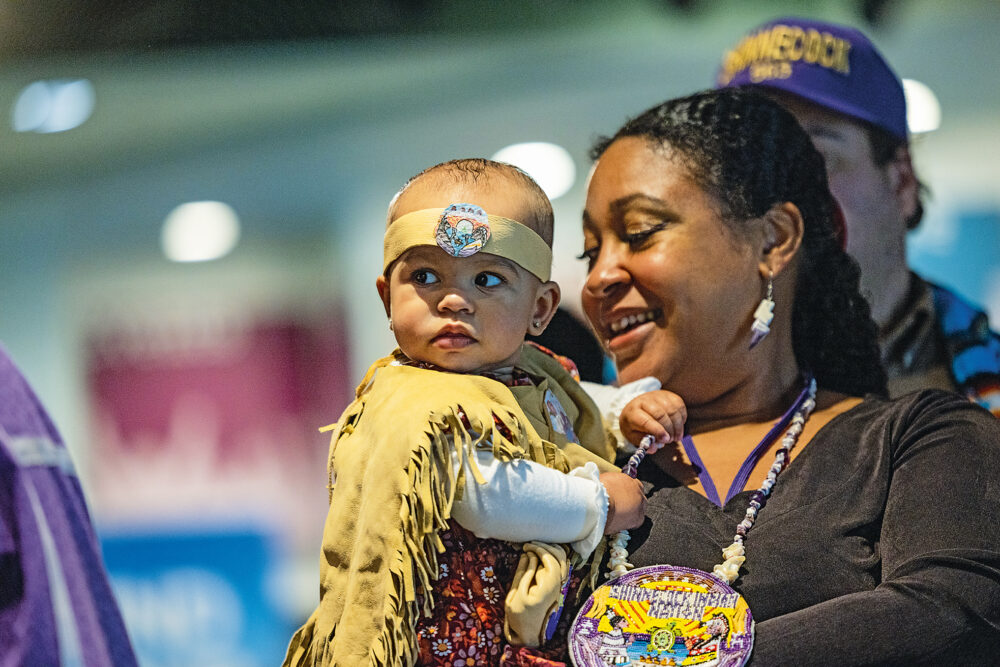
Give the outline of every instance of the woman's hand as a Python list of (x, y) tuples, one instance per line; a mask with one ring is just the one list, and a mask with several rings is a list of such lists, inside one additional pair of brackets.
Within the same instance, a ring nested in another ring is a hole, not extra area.
[(609, 499), (608, 512), (604, 530), (605, 534), (613, 534), (623, 530), (629, 530), (642, 525), (645, 517), (646, 500), (641, 481), (620, 472), (607, 472), (600, 475), (599, 480), (605, 488)]
[(642, 394), (631, 400), (624, 408), (619, 418), (620, 430), (629, 442), (637, 445), (646, 434), (653, 435), (654, 444), (649, 448), (648, 453), (654, 453), (666, 444), (680, 439), (683, 435), (687, 412), (683, 400), (675, 393), (665, 390), (657, 390)]

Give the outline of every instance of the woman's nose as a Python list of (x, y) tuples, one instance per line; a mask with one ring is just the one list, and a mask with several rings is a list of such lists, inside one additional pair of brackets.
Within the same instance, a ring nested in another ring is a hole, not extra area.
[(630, 276), (622, 261), (621, 253), (612, 248), (605, 247), (601, 249), (587, 275), (584, 285), (584, 296), (596, 299), (603, 298), (612, 294), (615, 290), (628, 283)]

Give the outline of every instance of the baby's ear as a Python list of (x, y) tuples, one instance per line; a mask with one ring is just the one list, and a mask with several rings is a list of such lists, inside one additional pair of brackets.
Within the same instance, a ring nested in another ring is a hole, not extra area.
[(561, 292), (558, 284), (553, 281), (548, 281), (540, 284), (536, 294), (536, 300), (531, 322), (528, 327), (528, 333), (537, 336), (543, 332), (555, 314), (561, 299)]
[(379, 275), (376, 279), (376, 287), (381, 300), (382, 300), (387, 317), (391, 317), (390, 298), (389, 286), (388, 281), (384, 275)]

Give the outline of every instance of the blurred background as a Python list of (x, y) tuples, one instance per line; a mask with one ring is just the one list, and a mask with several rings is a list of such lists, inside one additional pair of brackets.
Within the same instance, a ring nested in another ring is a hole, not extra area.
[(856, 25), (870, 35), (900, 75), (928, 86), (940, 105), (939, 127), (914, 138), (916, 166), (930, 190), (925, 221), (909, 240), (912, 266), (988, 308), (995, 328), (1000, 320), (1000, 54), (1000, 7), (995, 0), (840, 0), (743, 2), (739, 0), (369, 0), (365, 2), (137, 0), (0, 0), (0, 244), (0, 340), (28, 377), (60, 428), (77, 463), (129, 629), (143, 665), (271, 665), (280, 663), (287, 640), (316, 603), (318, 551), (326, 505), (326, 439), (316, 428), (336, 420), (369, 362), (391, 350), (392, 341), (375, 291), (385, 207), (402, 182), (426, 166), (455, 157), (499, 155), (534, 172), (555, 201), (556, 271), (569, 313), (578, 313), (580, 225), (590, 143), (655, 102), (710, 86), (723, 53), (759, 22), (789, 13)]

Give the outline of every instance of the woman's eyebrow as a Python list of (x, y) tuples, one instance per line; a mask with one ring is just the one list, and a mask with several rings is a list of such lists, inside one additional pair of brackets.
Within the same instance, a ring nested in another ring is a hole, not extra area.
[[(672, 210), (667, 202), (659, 198), (641, 193), (634, 193), (612, 201), (608, 206), (609, 212), (613, 218), (621, 218), (627, 211), (639, 209), (653, 210), (659, 213), (668, 213)], [(597, 226), (585, 208), (581, 217), (584, 229), (596, 230)]]
[(625, 211), (636, 208), (654, 208), (660, 210), (669, 209), (669, 205), (664, 200), (641, 193), (635, 193), (620, 198), (613, 201), (609, 206), (612, 213), (619, 214)]

